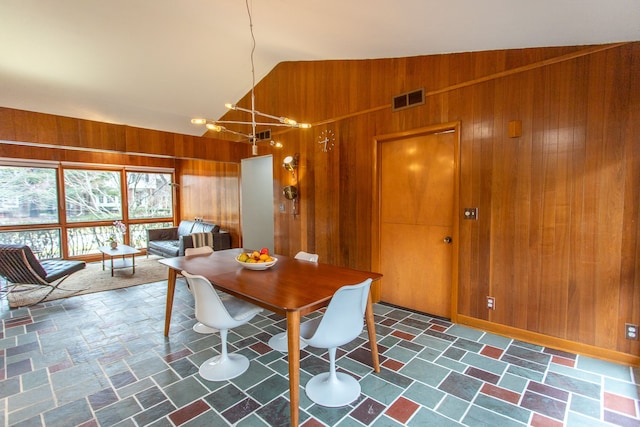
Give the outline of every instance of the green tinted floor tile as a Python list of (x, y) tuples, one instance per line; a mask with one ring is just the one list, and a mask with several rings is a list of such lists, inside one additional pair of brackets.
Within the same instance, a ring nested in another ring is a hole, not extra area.
[[(0, 378), (0, 399), (5, 399), (8, 412), (0, 414), (0, 424), (29, 426), (104, 425), (135, 425), (196, 427), (205, 426), (269, 427), (289, 424), (288, 355), (271, 350), (267, 339), (286, 327), (282, 317), (263, 310), (249, 324), (229, 332), (229, 349), (250, 358), (250, 370), (230, 381), (208, 382), (198, 375), (199, 364), (219, 353), (220, 334), (203, 335), (194, 332), (193, 297), (180, 280), (176, 289), (170, 337), (163, 336), (166, 281), (49, 302), (36, 307), (13, 310), (0, 307), (0, 318), (3, 322), (0, 349), (5, 376)], [(607, 409), (602, 400), (606, 391), (632, 401), (640, 414), (640, 387), (635, 383), (640, 370), (562, 352), (562, 357), (576, 362), (574, 367), (550, 362), (557, 351), (520, 341), (513, 340), (396, 307), (373, 304), (382, 365), (380, 373), (373, 372), (366, 330), (355, 340), (339, 349), (337, 367), (360, 380), (361, 394), (356, 402), (341, 408), (325, 408), (310, 402), (303, 389), (313, 374), (328, 371), (327, 351), (310, 347), (301, 352), (300, 391), (300, 419), (307, 427), (334, 426), (348, 427), (447, 426), (524, 426), (536, 419), (552, 420), (569, 426), (640, 425), (640, 418)], [(304, 318), (322, 316), (318, 311)]]

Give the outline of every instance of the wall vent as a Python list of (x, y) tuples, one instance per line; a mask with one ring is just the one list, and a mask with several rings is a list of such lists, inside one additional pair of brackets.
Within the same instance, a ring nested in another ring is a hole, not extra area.
[(396, 111), (419, 105), (424, 104), (424, 89), (420, 89), (414, 91), (402, 94), (394, 97), (392, 103), (392, 110)]
[(271, 140), (271, 130), (269, 129), (261, 132), (257, 132), (256, 136), (258, 141), (263, 140)]

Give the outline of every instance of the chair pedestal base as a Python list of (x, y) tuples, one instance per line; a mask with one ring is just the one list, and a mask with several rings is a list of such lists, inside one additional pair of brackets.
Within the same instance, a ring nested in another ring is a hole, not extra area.
[[(284, 353), (288, 353), (288, 341), (287, 332), (283, 332), (275, 335), (270, 338), (268, 342), (269, 346), (273, 349)], [(308, 344), (304, 341), (300, 339), (300, 349), (306, 348)]]
[(358, 399), (361, 389), (359, 382), (354, 378), (349, 375), (342, 373), (336, 373), (336, 378), (332, 379), (330, 373), (326, 372), (312, 377), (307, 383), (305, 387), (305, 391), (310, 400), (319, 405), (329, 407), (339, 407), (348, 405)]
[(199, 371), (200, 376), (205, 379), (211, 381), (222, 381), (234, 378), (245, 372), (248, 368), (250, 363), (246, 356), (237, 354), (228, 354), (225, 359), (220, 355), (207, 360), (200, 366)]
[(196, 322), (198, 323), (194, 324), (192, 329), (196, 332), (202, 334), (210, 334), (215, 333), (219, 331), (218, 329), (209, 327), (205, 325), (200, 322)]

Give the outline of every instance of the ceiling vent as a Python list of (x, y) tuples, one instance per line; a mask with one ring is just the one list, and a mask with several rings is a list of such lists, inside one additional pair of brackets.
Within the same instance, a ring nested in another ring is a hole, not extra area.
[(271, 140), (271, 130), (269, 129), (261, 132), (257, 132), (256, 136), (258, 141), (263, 140)]
[(404, 109), (415, 106), (424, 104), (424, 89), (421, 89), (399, 95), (393, 98), (392, 106), (392, 110), (396, 111)]

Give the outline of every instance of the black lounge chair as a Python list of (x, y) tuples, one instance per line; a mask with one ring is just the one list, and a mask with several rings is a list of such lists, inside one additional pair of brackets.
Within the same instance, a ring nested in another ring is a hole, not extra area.
[(33, 304), (37, 304), (43, 301), (71, 274), (85, 268), (86, 264), (84, 261), (55, 259), (39, 261), (34, 255), (29, 246), (23, 245), (16, 245), (0, 244), (0, 276), (2, 276), (9, 282), (6, 287), (2, 292), (4, 293), (19, 292), (16, 288), (19, 285), (36, 285), (50, 287), (50, 290), (38, 301)]

